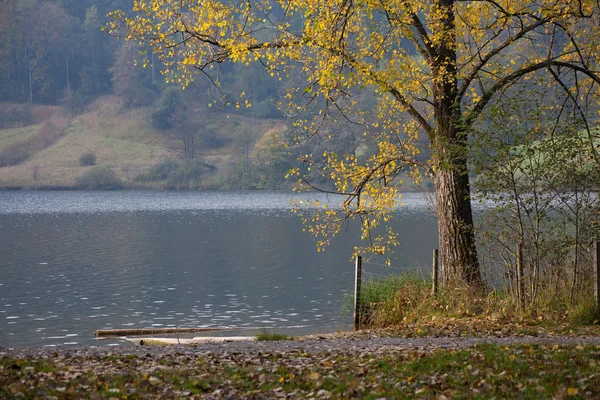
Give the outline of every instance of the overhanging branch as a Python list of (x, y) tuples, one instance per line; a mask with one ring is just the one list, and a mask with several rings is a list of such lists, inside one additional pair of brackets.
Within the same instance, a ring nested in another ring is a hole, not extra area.
[(484, 93), (479, 101), (475, 105), (467, 115), (464, 120), (466, 129), (470, 128), (475, 121), (480, 115), (487, 105), (493, 96), (501, 90), (517, 81), (524, 76), (539, 70), (548, 68), (553, 66), (565, 68), (582, 73), (600, 84), (600, 78), (596, 72), (575, 64), (570, 63), (553, 59), (549, 59), (538, 63), (527, 66), (519, 70), (515, 71), (496, 82), (491, 88)]

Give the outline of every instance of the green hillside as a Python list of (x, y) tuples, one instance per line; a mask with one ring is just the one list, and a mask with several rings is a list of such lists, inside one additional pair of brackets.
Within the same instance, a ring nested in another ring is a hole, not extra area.
[[(87, 108), (87, 112), (77, 116), (65, 116), (59, 107), (42, 122), (21, 127), (0, 129), (0, 166), (0, 187), (36, 188), (73, 187), (80, 186), (79, 178), (93, 169), (109, 169), (120, 182), (122, 187), (147, 188), (261, 188), (261, 173), (249, 180), (239, 168), (251, 171), (269, 164), (269, 160), (262, 159), (270, 148), (277, 145), (274, 139), (287, 128), (284, 121), (278, 120), (254, 120), (245, 116), (231, 115), (222, 112), (212, 113), (190, 107), (189, 114), (195, 130), (195, 160), (184, 160), (183, 140), (176, 130), (161, 131), (152, 126), (150, 117), (152, 110), (148, 108), (125, 109), (117, 97), (111, 96), (98, 99)], [(177, 185), (172, 185), (170, 176), (159, 178), (152, 174), (165, 163), (173, 170), (178, 164), (183, 171), (188, 171)], [(81, 157), (85, 152), (95, 155), (95, 165), (82, 166)], [(13, 165), (5, 165), (13, 162), (7, 159), (25, 149), (26, 159)], [(269, 182), (266, 186), (284, 185), (283, 182)], [(283, 181), (283, 168), (279, 175)], [(193, 169), (195, 176), (188, 175)], [(7, 160), (2, 162), (3, 155)]]
[(39, 124), (31, 125), (19, 128), (12, 128), (0, 130), (0, 149), (4, 148), (24, 140), (34, 135), (39, 128)]

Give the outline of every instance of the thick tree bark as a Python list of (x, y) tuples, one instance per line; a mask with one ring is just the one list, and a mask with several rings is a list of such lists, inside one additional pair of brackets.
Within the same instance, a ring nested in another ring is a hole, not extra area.
[(432, 49), (437, 54), (432, 63), (435, 74), (442, 78), (433, 85), (435, 130), (431, 138), (434, 162), (434, 180), (436, 192), (439, 244), (440, 269), (443, 285), (454, 281), (462, 281), (475, 286), (482, 285), (476, 248), (470, 194), (470, 188), (467, 164), (467, 134), (464, 130), (460, 106), (457, 96), (458, 88), (456, 61), (456, 39), (454, 7), (456, 0), (438, 0), (437, 5), (440, 9), (444, 41)]
[(470, 195), (469, 180), (466, 168), (462, 171), (455, 169), (448, 169), (438, 170), (435, 175), (436, 202), (438, 222), (439, 248), (440, 266), (442, 282), (444, 284), (459, 280), (469, 284), (480, 285), (481, 279), (475, 243)]

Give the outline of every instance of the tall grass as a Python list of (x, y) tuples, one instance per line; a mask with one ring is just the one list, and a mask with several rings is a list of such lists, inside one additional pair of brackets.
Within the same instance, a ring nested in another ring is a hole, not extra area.
[[(441, 289), (433, 296), (431, 280), (416, 273), (406, 273), (387, 277), (366, 280), (361, 289), (360, 323), (362, 328), (382, 328), (426, 321), (431, 321), (432, 317), (492, 319), (498, 321), (525, 321), (536, 323), (591, 325), (600, 319), (599, 310), (595, 309), (591, 285), (579, 291), (577, 296), (572, 297), (570, 285), (566, 282), (560, 286), (550, 280), (541, 283), (543, 295), (539, 295), (529, 304), (522, 306), (511, 291), (502, 289), (483, 291), (473, 290), (469, 285), (456, 284)], [(346, 308), (352, 302), (346, 301)]]

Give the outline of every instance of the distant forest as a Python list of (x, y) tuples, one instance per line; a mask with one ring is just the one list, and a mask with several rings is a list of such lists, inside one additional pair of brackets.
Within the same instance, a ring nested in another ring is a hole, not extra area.
[[(128, 187), (191, 188), (232, 188), (241, 189), (290, 187), (283, 176), (305, 154), (320, 154), (327, 149), (365, 159), (374, 151), (374, 145), (364, 133), (364, 128), (347, 123), (342, 119), (332, 120), (314, 140), (296, 145), (291, 127), (294, 120), (285, 116), (279, 105), (289, 88), (302, 82), (303, 77), (273, 78), (261, 65), (219, 64), (209, 80), (201, 74), (184, 91), (179, 85), (165, 82), (161, 63), (153, 55), (151, 49), (112, 36), (103, 30), (108, 12), (118, 9), (128, 12), (132, 8), (133, 0), (0, 0), (0, 129), (32, 126), (46, 120), (32, 115), (30, 104), (35, 107), (35, 115), (40, 114), (45, 106), (60, 106), (69, 119), (52, 127), (57, 132), (51, 137), (40, 131), (49, 128), (35, 125), (36, 131), (3, 131), (4, 142), (0, 140), (0, 167), (15, 166), (11, 169), (5, 168), (0, 186), (9, 187), (95, 186), (81, 183), (82, 171), (101, 175), (102, 188), (108, 167)], [(141, 151), (129, 156), (118, 156), (103, 142), (70, 143), (76, 133), (93, 132), (100, 136), (120, 138), (137, 131), (134, 141), (158, 146), (151, 157)], [(69, 160), (58, 160), (66, 152), (92, 153), (96, 158), (83, 162), (74, 156)], [(111, 122), (103, 131), (90, 128), (90, 118), (109, 118)], [(66, 136), (65, 151), (40, 152)], [(372, 92), (365, 90), (356, 97), (366, 106), (373, 101)], [(104, 110), (106, 103), (118, 101), (117, 114)], [(314, 179), (317, 184), (328, 185), (315, 173)], [(95, 112), (94, 117), (73, 118)], [(164, 138), (164, 143), (155, 137), (156, 132)], [(60, 168), (68, 168), (68, 172), (57, 173)], [(143, 59), (149, 62), (142, 68)], [(310, 116), (311, 109), (303, 114)], [(53, 170), (56, 176), (47, 175)], [(182, 161), (195, 163), (183, 165)]]
[[(114, 93), (123, 98), (126, 106), (134, 107), (150, 105), (164, 89), (164, 78), (160, 73), (160, 65), (153, 58), (150, 49), (133, 46), (102, 31), (108, 12), (116, 9), (131, 10), (132, 0), (21, 0), (3, 1), (0, 5), (0, 102), (9, 102), (54, 105), (62, 105), (77, 111), (100, 96)], [(282, 117), (275, 104), (282, 91), (277, 85), (277, 81), (269, 78), (263, 69), (225, 64), (220, 67), (219, 79), (225, 92), (237, 93), (244, 91), (254, 97), (252, 115), (259, 117)], [(201, 79), (189, 88), (195, 99), (208, 101), (223, 96), (206, 80)], [(146, 68), (136, 67), (135, 62), (146, 58), (152, 61)], [(241, 108), (238, 113), (250, 113), (247, 109)]]

